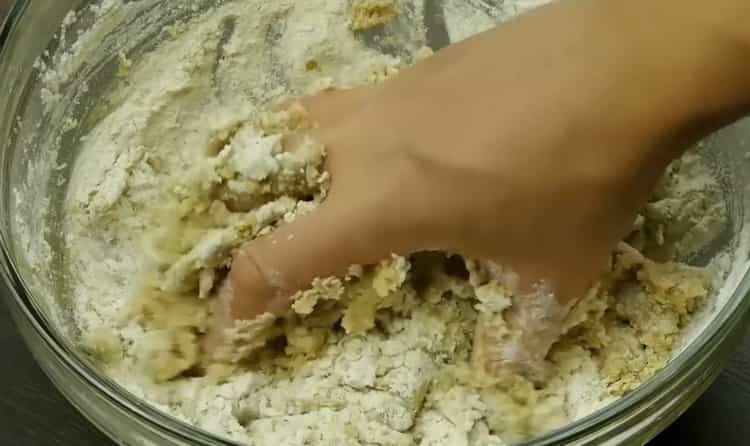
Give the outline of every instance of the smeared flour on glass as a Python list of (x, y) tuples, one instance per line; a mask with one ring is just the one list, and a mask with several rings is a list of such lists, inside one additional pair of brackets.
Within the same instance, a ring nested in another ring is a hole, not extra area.
[[(243, 242), (314, 209), (324, 198), (329, 178), (322, 168), (326, 149), (307, 139), (293, 154), (284, 150), (284, 135), (309, 125), (300, 109), (270, 112), (277, 100), (330, 87), (342, 88), (381, 81), (430, 54), (423, 18), (427, 5), (419, 0), (246, 0), (224, 3), (195, 19), (169, 28), (170, 37), (137, 61), (120, 54), (119, 85), (111, 94), (110, 107), (81, 142), (81, 150), (68, 187), (65, 224), (66, 269), (73, 278), (73, 310), (82, 348), (96, 359), (104, 371), (131, 392), (176, 417), (214, 433), (253, 445), (343, 444), (348, 445), (504, 445), (539, 435), (590, 413), (630, 391), (667, 364), (683, 333), (711, 290), (711, 273), (675, 261), (695, 254), (716, 238), (727, 217), (719, 186), (699, 155), (692, 152), (673, 164), (625, 242), (612, 257), (611, 268), (599, 285), (577, 304), (564, 321), (565, 333), (548, 354), (543, 372), (530, 376), (485, 368), (486, 360), (523, 329), (508, 320), (520, 301), (494, 278), (491, 266), (437, 253), (385, 259), (378, 265), (352, 268), (348, 277), (320, 279), (297, 295), (290, 315), (278, 321), (263, 317), (243, 327), (239, 353), (225, 363), (203, 367), (199, 343), (210, 322), (212, 305), (234, 250)], [(541, 2), (505, 2), (445, 0), (441, 33), (452, 43), (491, 26)], [(46, 95), (54, 103), (57, 94), (52, 87)]]

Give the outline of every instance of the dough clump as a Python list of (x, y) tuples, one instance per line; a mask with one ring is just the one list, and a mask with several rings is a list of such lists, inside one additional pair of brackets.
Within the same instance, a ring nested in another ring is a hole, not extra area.
[(398, 13), (397, 5), (395, 0), (353, 0), (352, 11), (352, 17), (351, 28), (356, 31), (365, 30), (383, 25), (391, 21)]

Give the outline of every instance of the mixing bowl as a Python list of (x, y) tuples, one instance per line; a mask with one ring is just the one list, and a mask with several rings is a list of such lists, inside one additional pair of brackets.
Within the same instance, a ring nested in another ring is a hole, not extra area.
[[(119, 444), (136, 446), (157, 445), (187, 445), (224, 446), (234, 444), (168, 416), (138, 399), (99, 372), (94, 364), (75, 347), (76, 334), (70, 319), (66, 281), (60, 272), (61, 208), (71, 165), (76, 155), (76, 140), (90, 128), (107, 106), (97, 103), (116, 77), (117, 55), (122, 51), (135, 58), (157, 43), (165, 25), (199, 13), (216, 1), (162, 2), (155, 0), (130, 0), (129, 14), (121, 14), (82, 0), (23, 0), (16, 2), (0, 33), (0, 85), (3, 92), (0, 99), (0, 261), (3, 277), (9, 289), (5, 299), (20, 332), (38, 362), (60, 391), (94, 424)], [(701, 151), (721, 179), (730, 219), (720, 240), (690, 263), (703, 264), (719, 257), (727, 272), (708, 309), (704, 323), (692, 328), (699, 334), (676, 355), (669, 365), (632, 393), (596, 413), (528, 443), (536, 446), (557, 444), (588, 445), (644, 444), (676, 418), (712, 383), (743, 333), (750, 311), (747, 247), (750, 233), (745, 210), (750, 202), (750, 137), (750, 122), (740, 122), (714, 135), (702, 144)], [(77, 40), (78, 32), (96, 22), (106, 30), (100, 39)], [(58, 82), (39, 68), (53, 62), (64, 69), (68, 76)], [(72, 61), (61, 55), (74, 45), (84, 57)], [(78, 11), (73, 25), (68, 11)]]

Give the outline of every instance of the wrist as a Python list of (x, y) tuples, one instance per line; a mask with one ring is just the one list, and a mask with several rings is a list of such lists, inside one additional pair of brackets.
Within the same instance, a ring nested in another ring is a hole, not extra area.
[(746, 0), (721, 0), (710, 2), (699, 0), (672, 0), (666, 3), (673, 4), (673, 11), (681, 11), (679, 21), (684, 24), (683, 32), (696, 32), (696, 46), (703, 44), (702, 50), (705, 57), (704, 64), (712, 64), (713, 70), (703, 69), (707, 73), (711, 73), (715, 76), (708, 80), (716, 82), (725, 82), (727, 87), (731, 89), (730, 93), (745, 104), (750, 103), (750, 26), (750, 3)]
[(611, 0), (619, 4), (624, 18), (624, 31), (632, 34), (637, 51), (641, 53), (643, 66), (651, 63), (652, 75), (663, 76), (662, 81), (667, 92), (673, 91), (685, 101), (675, 101), (671, 106), (681, 105), (684, 111), (696, 118), (702, 117), (709, 120), (722, 119), (737, 119), (750, 108), (750, 26), (750, 3), (745, 0), (720, 0), (712, 2), (701, 0), (666, 0), (650, 2), (634, 2), (630, 0)]
[(620, 69), (634, 86), (627, 87), (624, 95), (625, 107), (642, 114), (634, 120), (640, 123), (648, 150), (665, 162), (677, 156), (688, 146), (709, 133), (740, 118), (750, 110), (750, 28), (744, 25), (750, 22), (750, 4), (742, 0), (722, 0), (715, 2), (695, 0), (666, 0), (651, 2), (635, 2), (631, 0), (611, 0), (599, 4), (604, 7), (621, 45), (618, 49), (623, 53)]
[(709, 34), (713, 39), (727, 47), (732, 48), (745, 57), (750, 53), (750, 28), (748, 24), (750, 17), (750, 4), (745, 0), (723, 0), (712, 2), (706, 2), (702, 0), (672, 0), (664, 3), (671, 4), (673, 9), (680, 12), (683, 17), (695, 23), (700, 23), (705, 33)]

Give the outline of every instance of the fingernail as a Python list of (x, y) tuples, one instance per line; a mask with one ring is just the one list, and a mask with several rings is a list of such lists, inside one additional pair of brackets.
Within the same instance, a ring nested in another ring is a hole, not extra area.
[(272, 270), (265, 270), (255, 258), (251, 250), (242, 250), (236, 257), (228, 280), (232, 283), (233, 291), (227, 301), (231, 317), (235, 319), (245, 320), (254, 318), (265, 313), (271, 313), (275, 315), (284, 315), (288, 306), (288, 299), (291, 294), (280, 272)]

